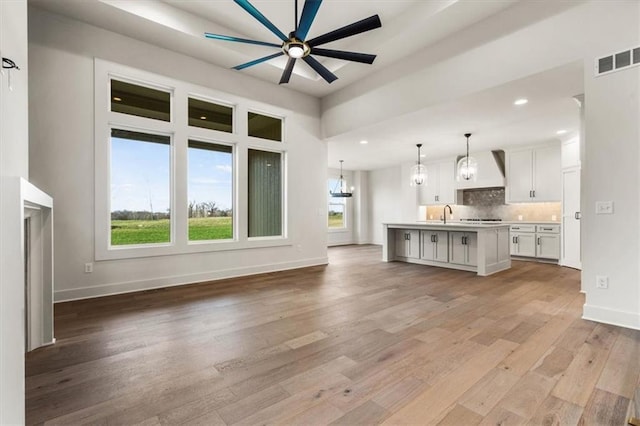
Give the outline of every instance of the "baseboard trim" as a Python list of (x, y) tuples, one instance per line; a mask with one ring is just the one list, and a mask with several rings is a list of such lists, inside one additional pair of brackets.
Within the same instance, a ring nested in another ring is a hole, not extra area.
[(585, 304), (583, 307), (583, 319), (632, 329), (640, 330), (640, 313), (623, 311)]
[(237, 268), (205, 272), (201, 273), (163, 277), (145, 280), (138, 280), (106, 284), (95, 286), (54, 291), (54, 303), (116, 295), (140, 291), (198, 283), (245, 276), (323, 265), (328, 264), (328, 257), (321, 257), (291, 262), (285, 262), (273, 264), (260, 265), (243, 268)]

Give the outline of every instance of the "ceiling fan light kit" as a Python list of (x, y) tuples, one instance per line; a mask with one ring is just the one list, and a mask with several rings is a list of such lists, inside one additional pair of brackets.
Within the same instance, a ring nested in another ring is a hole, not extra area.
[(337, 76), (315, 59), (312, 55), (327, 57), (355, 62), (372, 64), (377, 55), (321, 48), (316, 47), (322, 45), (381, 27), (381, 22), (378, 15), (374, 15), (346, 26), (337, 29), (309, 40), (307, 40), (307, 35), (323, 0), (306, 0), (299, 21), (297, 17), (298, 6), (296, 0), (294, 4), (295, 30), (290, 33), (288, 37), (247, 0), (233, 0), (242, 8), (278, 37), (283, 43), (279, 44), (210, 33), (205, 33), (206, 38), (272, 47), (281, 49), (281, 51), (234, 67), (232, 69), (241, 70), (262, 63), (274, 58), (284, 55), (289, 58), (279, 83), (284, 84), (289, 82), (296, 60), (301, 58), (328, 83), (335, 81)]
[(467, 133), (464, 135), (466, 138), (466, 156), (461, 158), (458, 162), (457, 167), (457, 181), (477, 181), (478, 165), (477, 160), (469, 155), (469, 139), (472, 133)]

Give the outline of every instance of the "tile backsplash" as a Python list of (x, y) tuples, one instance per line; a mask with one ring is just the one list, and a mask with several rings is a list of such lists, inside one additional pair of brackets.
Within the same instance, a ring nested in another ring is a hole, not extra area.
[[(452, 206), (454, 220), (469, 218), (497, 218), (506, 221), (561, 221), (561, 202), (531, 203), (505, 204), (505, 192), (504, 188), (489, 188), (491, 189), (469, 190), (464, 190), (463, 195), (462, 204)], [(428, 206), (426, 210), (426, 220), (439, 220), (443, 212), (443, 206)]]

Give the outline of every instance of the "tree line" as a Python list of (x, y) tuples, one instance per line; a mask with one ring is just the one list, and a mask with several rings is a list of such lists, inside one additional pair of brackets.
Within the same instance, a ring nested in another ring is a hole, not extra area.
[[(222, 209), (217, 206), (215, 202), (201, 202), (191, 201), (188, 205), (188, 218), (194, 218), (217, 217), (232, 217), (232, 209)], [(111, 220), (151, 220), (170, 219), (170, 210), (163, 212), (154, 212), (143, 210), (134, 211), (128, 210), (111, 211)]]

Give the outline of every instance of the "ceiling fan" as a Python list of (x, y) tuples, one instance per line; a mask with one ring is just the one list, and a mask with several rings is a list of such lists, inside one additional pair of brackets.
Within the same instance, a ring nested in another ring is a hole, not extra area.
[(278, 37), (283, 43), (278, 44), (223, 35), (204, 33), (207, 38), (279, 48), (282, 51), (233, 67), (233, 69), (241, 70), (283, 55), (289, 58), (279, 83), (283, 84), (289, 82), (296, 60), (301, 59), (317, 72), (326, 82), (331, 83), (337, 79), (335, 75), (311, 55), (316, 55), (369, 64), (373, 63), (376, 55), (338, 50), (318, 48), (318, 46), (378, 28), (382, 25), (378, 15), (374, 15), (308, 40), (307, 35), (323, 0), (305, 0), (299, 22), (297, 18), (298, 12), (297, 0), (295, 0), (295, 29), (287, 36), (281, 31), (247, 0), (233, 0), (242, 8)]

